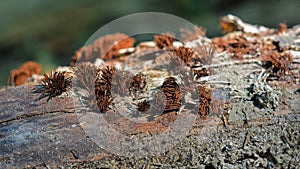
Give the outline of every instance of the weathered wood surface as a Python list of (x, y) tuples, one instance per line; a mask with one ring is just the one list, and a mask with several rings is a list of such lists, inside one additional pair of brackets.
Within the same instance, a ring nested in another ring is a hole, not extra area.
[(39, 101), (33, 101), (37, 96), (32, 93), (33, 86), (24, 86), (22, 87), (15, 87), (0, 91), (0, 168), (7, 168), (14, 167), (19, 168), (28, 166), (45, 166), (43, 165), (55, 166), (59, 164), (63, 161), (80, 158), (81, 159), (91, 159), (96, 158), (97, 154), (102, 152), (86, 135), (83, 130), (79, 125), (77, 114), (74, 113), (75, 105), (79, 105), (75, 98), (70, 97), (62, 98), (55, 98), (47, 103), (46, 99)]
[[(205, 163), (207, 156), (217, 159), (205, 165), (209, 167), (215, 163), (225, 163), (225, 158), (227, 162), (231, 160), (238, 162), (244, 159), (250, 158), (254, 166), (254, 159), (262, 160), (267, 158), (260, 148), (266, 148), (279, 145), (264, 140), (265, 131), (270, 131), (271, 139), (279, 140), (289, 134), (290, 143), (285, 141), (277, 147), (288, 155), (280, 162), (277, 160), (270, 160), (275, 164), (287, 166), (291, 165), (287, 160), (294, 158), (294, 166), (297, 166), (297, 160), (299, 156), (299, 135), (297, 131), (300, 119), (299, 70), (299, 54), (296, 55), (291, 66), (291, 74), (287, 75), (286, 81), (271, 81), (267, 83), (274, 83), (271, 88), (280, 88), (281, 95), (275, 93), (279, 105), (276, 111), (272, 108), (259, 109), (252, 102), (247, 89), (252, 85), (251, 80), (255, 82), (255, 77), (263, 72), (261, 67), (253, 62), (246, 62), (234, 61), (226, 55), (220, 55), (212, 59), (212, 67), (218, 76), (214, 75), (211, 80), (217, 82), (227, 82), (219, 84), (218, 88), (232, 87), (231, 91), (237, 93), (232, 97), (241, 98), (240, 102), (236, 101), (232, 102), (231, 113), (229, 113), (228, 122), (224, 128), (221, 118), (211, 124), (209, 120), (197, 121), (191, 133), (194, 138), (194, 142), (190, 144), (190, 140), (182, 146), (176, 147), (177, 152), (172, 150), (175, 153), (169, 153), (171, 157), (178, 155), (184, 156), (193, 149), (194, 155), (199, 157), (196, 161), (202, 158), (201, 154), (204, 149), (199, 133), (205, 125), (216, 125), (221, 126), (219, 131), (221, 134), (211, 140), (211, 146), (208, 142), (208, 150), (213, 148), (214, 152), (202, 155), (206, 156), (201, 165)], [(113, 158), (107, 160), (108, 162), (113, 163), (118, 160), (128, 164), (132, 162), (121, 159), (117, 159), (101, 148), (85, 133), (78, 119), (82, 107), (77, 97), (73, 96), (60, 97), (54, 98), (48, 102), (44, 99), (39, 101), (34, 101), (38, 96), (32, 92), (34, 86), (22, 86), (0, 90), (0, 168), (30, 168), (34, 167), (41, 168), (56, 168), (70, 162), (79, 163), (78, 166), (83, 167), (81, 162), (94, 163), (98, 168), (98, 161), (108, 156)], [(228, 145), (232, 147), (229, 156), (221, 150), (224, 141), (222, 137), (228, 137), (227, 141)], [(137, 68), (142, 69), (147, 62), (141, 63), (141, 57), (130, 57)], [(158, 160), (149, 158), (143, 161), (142, 167), (149, 160), (149, 165), (156, 166)], [(161, 153), (160, 161), (167, 159), (170, 161), (163, 161), (167, 164), (173, 163), (166, 154)], [(251, 147), (244, 151), (237, 151), (246, 145), (247, 140), (251, 143)], [(261, 131), (257, 137), (250, 138), (252, 130)], [(166, 53), (151, 59), (158, 61), (165, 58)], [(295, 152), (287, 153), (284, 146), (292, 147)], [(286, 130), (291, 127), (294, 133), (293, 136)], [(262, 82), (261, 86), (263, 91), (267, 84)], [(184, 159), (178, 162), (185, 166), (185, 159)], [(191, 166), (196, 166), (197, 162), (191, 162)], [(264, 147), (260, 145), (261, 141), (265, 141)], [(221, 153), (224, 157), (224, 159), (218, 159)], [(135, 163), (129, 166), (138, 166), (136, 160)], [(200, 146), (193, 148), (194, 143)], [(253, 154), (249, 157), (248, 150)], [(241, 158), (236, 154), (240, 153)], [(271, 95), (268, 99), (273, 99)], [(260, 127), (264, 123), (265, 127)], [(265, 130), (265, 128), (270, 128), (270, 130)], [(278, 155), (274, 152), (273, 156)]]
[[(96, 160), (106, 156), (105, 152), (88, 137), (80, 126), (77, 115), (75, 111), (80, 105), (76, 97), (55, 98), (48, 102), (45, 99), (40, 101), (35, 101), (36, 95), (32, 93), (33, 86), (23, 86), (21, 87), (15, 87), (0, 91), (0, 168), (6, 168), (41, 167), (46, 167), (61, 166), (65, 161), (88, 160)], [(300, 98), (299, 95), (288, 103), (293, 110), (288, 110), (275, 113), (277, 115), (286, 114), (285, 118), (290, 118), (290, 120), (297, 122), (299, 118), (300, 107), (298, 103)]]

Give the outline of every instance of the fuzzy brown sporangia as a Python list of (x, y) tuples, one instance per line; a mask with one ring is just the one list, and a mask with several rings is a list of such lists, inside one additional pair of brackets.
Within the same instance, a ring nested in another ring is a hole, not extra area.
[(284, 51), (287, 49), (282, 48), (279, 46), (279, 42), (273, 41), (271, 42), (273, 43), (264, 43), (264, 44), (261, 50), (261, 54), (259, 58), (263, 62), (263, 66), (268, 69), (270, 69), (270, 75), (272, 76), (279, 77), (283, 77), (289, 70), (289, 68), (293, 60), (293, 58), (291, 54), (287, 52)]
[(142, 78), (141, 74), (138, 74), (134, 76), (128, 72), (120, 70), (115, 69), (115, 67), (111, 67), (107, 66), (106, 67), (98, 69), (98, 72), (96, 78), (95, 89), (95, 93), (98, 107), (101, 112), (104, 112), (108, 110), (109, 106), (112, 102), (113, 101), (112, 94), (112, 93), (121, 96), (129, 96), (129, 94), (136, 94), (137, 91), (140, 91), (145, 87), (146, 83), (144, 79)]
[(211, 93), (212, 90), (208, 87), (204, 86), (198, 86), (199, 98), (199, 104), (198, 109), (199, 107), (199, 113), (201, 117), (201, 118), (205, 119), (208, 118), (208, 115), (210, 111), (210, 106), (212, 98)]
[(44, 74), (44, 78), (42, 79), (41, 84), (36, 86), (34, 90), (35, 93), (39, 93), (41, 94), (38, 99), (39, 100), (44, 99), (42, 98), (48, 97), (47, 100), (47, 102), (51, 99), (62, 94), (62, 93), (66, 92), (71, 88), (72, 82), (72, 77), (69, 77), (65, 76), (65, 71), (62, 72), (58, 71), (54, 71), (56, 72), (52, 72), (48, 75), (49, 74)]
[(192, 58), (194, 54), (194, 50), (190, 48), (181, 46), (182, 47), (174, 48), (172, 51), (174, 54), (184, 61), (184, 64), (185, 62), (188, 66), (192, 66)]
[(75, 54), (72, 58), (70, 65), (71, 66), (75, 66), (76, 61), (78, 60), (81, 62), (94, 62), (96, 58), (99, 58), (105, 60), (109, 60), (116, 59), (116, 54), (117, 56), (120, 49), (133, 47), (135, 40), (133, 37), (130, 37), (125, 34), (120, 33), (116, 33), (114, 34), (109, 34), (98, 39), (92, 44), (90, 45), (84, 46), (75, 52)]
[(75, 74), (76, 74), (74, 82), (75, 83), (74, 86), (77, 86), (79, 91), (80, 90), (83, 89), (87, 91), (89, 95), (85, 96), (81, 96), (84, 97), (83, 100), (86, 105), (90, 105), (93, 110), (97, 110), (98, 108), (98, 106), (96, 102), (95, 89), (96, 79), (97, 71), (96, 67), (92, 64), (87, 62), (81, 62), (83, 63), (78, 63), (74, 69)]
[(170, 33), (166, 32), (168, 33), (163, 33), (159, 35), (155, 35), (154, 37), (154, 41), (158, 48), (163, 49), (163, 48), (167, 49), (171, 49), (173, 47), (173, 43), (175, 40), (174, 35)]
[[(152, 106), (152, 110), (156, 112), (162, 112), (162, 114), (165, 114), (171, 112), (177, 112), (180, 108), (181, 107), (182, 93), (180, 90), (179, 86), (176, 81), (177, 80), (173, 77), (169, 77), (164, 80), (164, 81), (161, 87), (161, 88), (162, 89), (155, 93), (151, 101), (147, 101), (145, 100), (141, 102), (138, 103), (137, 108), (138, 111), (143, 112), (148, 111)], [(165, 108), (164, 106), (165, 103)]]
[(35, 74), (39, 75), (41, 73), (42, 67), (41, 65), (36, 62), (32, 61), (28, 61), (23, 64), (22, 65), (20, 68), (11, 70), (10, 75), (8, 82), (11, 86), (12, 85), (18, 86), (24, 84), (28, 78)]
[(150, 108), (150, 101), (149, 101), (144, 100), (140, 102), (137, 104), (137, 110), (141, 112), (145, 112), (149, 110)]
[(111, 93), (111, 88), (113, 75), (115, 71), (115, 69), (116, 68), (107, 66), (108, 67), (102, 68), (97, 70), (97, 73), (95, 85), (95, 90), (96, 100), (98, 107), (101, 112), (105, 112), (108, 110), (109, 106), (112, 102), (113, 101)]
[[(231, 58), (241, 60), (245, 59), (245, 56), (250, 55), (262, 61), (263, 65), (266, 69), (270, 70), (270, 75), (274, 77), (282, 78), (289, 71), (289, 67), (293, 60), (293, 58), (290, 53), (286, 52), (289, 49), (282, 48), (279, 41), (264, 38), (264, 36), (257, 34), (253, 34), (240, 32), (233, 34), (228, 34), (222, 37), (213, 38), (212, 43), (215, 47), (218, 52), (226, 51), (233, 54)], [(271, 35), (281, 34), (287, 31), (287, 28), (285, 24), (280, 24), (280, 28), (275, 31), (270, 30), (263, 33), (270, 36)]]
[(197, 44), (196, 47), (193, 48), (195, 52), (195, 54), (193, 60), (194, 64), (199, 65), (200, 62), (200, 65), (206, 65), (211, 64), (212, 60), (212, 59), (214, 56), (216, 52), (215, 47), (212, 45), (203, 45)]
[(162, 92), (165, 94), (166, 98), (166, 106), (164, 112), (165, 113), (167, 113), (173, 111), (177, 111), (180, 109), (181, 105), (182, 94), (180, 90), (179, 86), (177, 83), (175, 78), (173, 77), (169, 77), (164, 80), (164, 81), (161, 88)]
[(130, 89), (129, 89), (132, 94), (136, 95), (136, 93), (142, 91), (146, 86), (146, 82), (141, 73), (138, 74), (135, 75), (135, 77), (134, 75), (130, 82)]
[(206, 29), (203, 28), (198, 26), (194, 26), (193, 31), (186, 29), (180, 29), (181, 34), (181, 38), (182, 38), (184, 42), (189, 42), (197, 39), (202, 36), (203, 38), (206, 34)]

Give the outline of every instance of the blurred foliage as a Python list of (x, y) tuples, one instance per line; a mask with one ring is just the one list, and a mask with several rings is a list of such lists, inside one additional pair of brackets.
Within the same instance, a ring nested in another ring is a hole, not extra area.
[(300, 23), (300, 17), (298, 17), (298, 11), (300, 4), (300, 0), (283, 0), (271, 1), (267, 0), (263, 1), (255, 0), (196, 0), (142, 0), (103, 0), (99, 1), (93, 0), (67, 0), (63, 1), (55, 0), (32, 0), (20, 1), (2, 0), (0, 3), (0, 51), (1, 63), (0, 70), (1, 74), (0, 79), (0, 86), (5, 85), (11, 69), (17, 68), (24, 62), (30, 60), (35, 60), (43, 65), (44, 71), (48, 71), (54, 68), (58, 65), (68, 65), (71, 57), (78, 48), (80, 48), (91, 35), (102, 26), (113, 20), (126, 15), (138, 12), (163, 12), (173, 14), (183, 18), (195, 24), (206, 28), (209, 37), (217, 36), (221, 35), (219, 29), (219, 21), (220, 17), (229, 13), (236, 15), (248, 23), (262, 24), (269, 27), (278, 27), (280, 22), (285, 22), (289, 27)]

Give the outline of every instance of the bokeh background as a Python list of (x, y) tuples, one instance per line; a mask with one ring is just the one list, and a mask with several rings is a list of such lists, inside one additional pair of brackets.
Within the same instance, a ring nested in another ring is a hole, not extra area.
[(208, 37), (220, 36), (219, 19), (226, 14), (230, 13), (238, 16), (247, 22), (251, 23), (260, 24), (270, 27), (278, 27), (279, 23), (284, 22), (290, 27), (300, 23), (300, 18), (299, 14), (300, 4), (300, 0), (278, 0), (274, 1), (266, 0), (175, 0), (90, 0), (28, 0), (24, 1), (20, 0), (13, 1), (9, 0), (0, 0), (0, 86), (5, 86), (11, 69), (18, 68), (23, 63), (29, 60), (33, 60), (39, 62), (43, 67), (43, 72), (52, 70), (59, 65), (68, 65), (72, 56), (76, 50), (80, 48), (93, 33), (107, 23), (113, 20), (126, 15), (138, 12), (162, 12), (169, 13), (184, 18), (192, 23), (206, 28)]

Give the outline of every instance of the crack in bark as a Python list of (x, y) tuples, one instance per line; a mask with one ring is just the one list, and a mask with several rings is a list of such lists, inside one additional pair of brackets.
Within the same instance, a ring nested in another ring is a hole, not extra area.
[(25, 119), (29, 119), (28, 118), (40, 116), (47, 115), (60, 112), (63, 113), (74, 113), (77, 107), (71, 107), (66, 109), (70, 109), (74, 111), (68, 111), (65, 109), (59, 110), (47, 111), (38, 113), (30, 114), (26, 114), (20, 115), (10, 119), (0, 121), (0, 125), (3, 124), (12, 122)]

